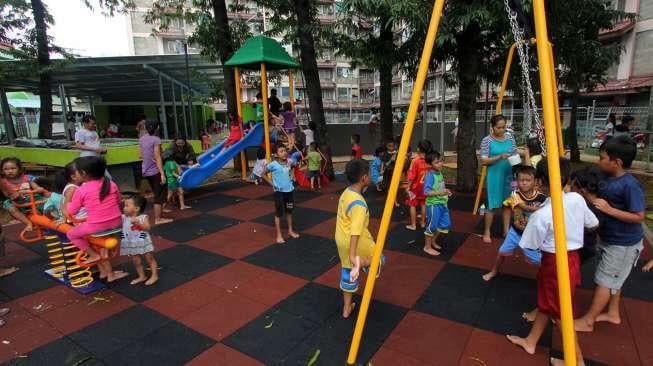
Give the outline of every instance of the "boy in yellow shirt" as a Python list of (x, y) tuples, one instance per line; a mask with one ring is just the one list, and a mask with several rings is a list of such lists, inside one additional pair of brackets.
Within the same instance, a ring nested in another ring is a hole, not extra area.
[[(352, 301), (352, 296), (358, 289), (358, 277), (362, 268), (363, 272), (370, 265), (374, 248), (375, 242), (368, 228), (369, 220), (369, 211), (365, 200), (362, 194), (367, 188), (370, 183), (369, 172), (369, 165), (366, 160), (354, 159), (347, 163), (345, 170), (345, 175), (351, 185), (341, 194), (339, 201), (335, 237), (342, 268), (341, 273), (340, 287), (343, 292), (343, 318), (348, 318), (354, 309), (355, 305)], [(384, 262), (382, 257), (381, 265)], [(378, 277), (381, 267), (379, 267)]]

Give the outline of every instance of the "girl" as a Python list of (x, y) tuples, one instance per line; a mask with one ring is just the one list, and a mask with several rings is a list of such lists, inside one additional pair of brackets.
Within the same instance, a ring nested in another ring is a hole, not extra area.
[(222, 151), (226, 150), (229, 147), (241, 140), (242, 136), (242, 128), (240, 124), (240, 119), (236, 117), (229, 113), (230, 128), (230, 132), (228, 137), (224, 144)]
[[(499, 114), (492, 117), (490, 121), (491, 125), (491, 134), (483, 138), (480, 148), (481, 161), (483, 165), (487, 166), (486, 186), (487, 190), (488, 210), (484, 217), (485, 225), (483, 237), (483, 242), (487, 244), (491, 243), (491, 228), (494, 216), (494, 211), (502, 210), (503, 202), (511, 195), (512, 170), (511, 166), (507, 159), (516, 152), (516, 143), (512, 135), (506, 133), (506, 120), (504, 116)], [(508, 233), (510, 222), (510, 217), (511, 211), (507, 208), (503, 208), (503, 231), (504, 236)]]
[(374, 158), (371, 164), (370, 169), (370, 179), (372, 183), (376, 186), (376, 190), (380, 192), (382, 191), (382, 187), (384, 170), (384, 163), (385, 147), (381, 146), (377, 147), (374, 153)]
[(430, 166), (425, 161), (425, 155), (433, 150), (432, 143), (428, 140), (421, 140), (418, 144), (418, 149), (417, 156), (412, 160), (407, 174), (408, 184), (406, 189), (408, 197), (406, 204), (410, 209), (410, 223), (405, 228), (412, 231), (417, 230), (417, 207), (420, 206), (421, 218), (420, 225), (423, 229), (426, 225), (426, 206), (424, 192), (424, 180), (426, 173), (430, 170)]
[(33, 176), (25, 174), (20, 159), (13, 157), (4, 158), (0, 163), (0, 168), (2, 172), (0, 179), (0, 188), (2, 192), (8, 199), (3, 202), (3, 208), (7, 210), (15, 219), (25, 224), (25, 231), (33, 231), (33, 226), (26, 215), (29, 211), (28, 207), (17, 208), (14, 203), (24, 204), (30, 202), (30, 196), (24, 193), (25, 191), (34, 190), (37, 194), (34, 195), (34, 199), (38, 201), (43, 199), (42, 194), (45, 190), (36, 183)]
[(257, 151), (257, 160), (253, 168), (250, 176), (248, 182), (253, 183), (257, 185), (263, 182), (265, 176), (264, 172), (266, 163), (267, 163), (266, 158), (266, 152), (264, 148), (259, 148)]
[(539, 142), (539, 139), (535, 138), (527, 140), (527, 148), (525, 156), (525, 164), (531, 165), (532, 167), (536, 168), (538, 163), (542, 160), (542, 149)]
[[(146, 201), (144, 197), (140, 195), (135, 195), (125, 199), (122, 220), (122, 232), (120, 254), (123, 255), (131, 256), (138, 277), (132, 280), (129, 284), (133, 285), (144, 282), (146, 286), (150, 286), (158, 281), (158, 265), (153, 255), (154, 248), (152, 240), (148, 232), (151, 227), (149, 217), (144, 213), (146, 206)], [(150, 268), (151, 274), (149, 280), (146, 276), (142, 264), (141, 255), (144, 255), (147, 262)]]

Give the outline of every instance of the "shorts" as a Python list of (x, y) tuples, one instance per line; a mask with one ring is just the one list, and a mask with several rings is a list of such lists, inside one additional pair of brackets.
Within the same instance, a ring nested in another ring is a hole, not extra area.
[(377, 185), (383, 182), (383, 176), (376, 176), (371, 178), (373, 184)]
[[(542, 252), (542, 262), (537, 275), (537, 307), (539, 311), (556, 319), (560, 319), (560, 312), (557, 275), (556, 268), (556, 256), (552, 253)], [(572, 311), (575, 315), (575, 288), (581, 283), (580, 268), (580, 259), (577, 251), (568, 251), (568, 260), (572, 307)]]
[(289, 192), (274, 192), (275, 198), (275, 217), (282, 217), (284, 213), (291, 214), (293, 210), (294, 206), (294, 192), (293, 191)]
[(155, 204), (163, 204), (165, 200), (166, 192), (166, 186), (162, 184), (161, 179), (161, 174), (154, 174), (156, 175), (148, 176), (144, 177), (148, 182), (151, 188), (153, 195), (153, 200)]
[(179, 187), (179, 182), (177, 179), (171, 180), (167, 179), (167, 187), (168, 191), (176, 191), (180, 186)]
[(406, 199), (405, 204), (409, 207), (418, 207), (423, 206), (427, 203), (425, 203), (426, 198), (422, 196), (423, 197), (420, 197), (416, 196), (416, 197), (412, 199), (408, 198)]
[[(349, 292), (353, 293), (358, 290), (358, 279), (355, 281), (351, 281), (350, 276), (351, 268), (341, 268), (340, 289), (345, 292)], [(377, 271), (376, 278), (379, 278), (383, 267), (386, 263), (386, 259), (385, 255), (381, 255), (379, 266)], [(367, 273), (369, 269), (368, 267), (363, 267), (360, 272)]]
[[(25, 196), (24, 198), (19, 199), (16, 201), (9, 199), (4, 200), (2, 205), (5, 210), (9, 210), (13, 208), (17, 208), (20, 212), (26, 215), (32, 212), (30, 206), (22, 207), (16, 207), (15, 205), (16, 203), (21, 204), (29, 203), (29, 196)], [(45, 200), (45, 197), (41, 194), (34, 194), (34, 199), (36, 202)], [(38, 211), (43, 211), (43, 207), (44, 203), (36, 206)]]
[(443, 233), (448, 233), (451, 224), (450, 219), (448, 208), (446, 206), (439, 204), (434, 205), (426, 205), (427, 221), (427, 225), (425, 231), (425, 236), (433, 236), (436, 232)]
[(511, 256), (517, 249), (521, 249), (527, 261), (531, 264), (540, 266), (541, 262), (542, 253), (538, 250), (528, 249), (524, 248), (520, 248), (519, 243), (521, 239), (521, 235), (511, 226), (508, 233), (499, 249), (499, 255), (504, 256)]
[(317, 178), (321, 176), (321, 172), (318, 170), (309, 170), (308, 173), (308, 179)]
[(252, 181), (261, 181), (262, 179), (263, 178), (259, 176), (254, 173), (251, 173), (249, 177), (249, 180)]
[(609, 245), (601, 242), (597, 245), (598, 253), (600, 256), (600, 260), (596, 270), (594, 280), (597, 285), (610, 289), (614, 293), (621, 288), (628, 277), (632, 269), (637, 263), (640, 254), (643, 248), (643, 241), (639, 241), (637, 244), (630, 246)]

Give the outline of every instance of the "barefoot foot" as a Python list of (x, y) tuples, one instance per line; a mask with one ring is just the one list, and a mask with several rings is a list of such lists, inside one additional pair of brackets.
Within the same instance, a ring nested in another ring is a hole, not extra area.
[(155, 225), (157, 225), (166, 224), (171, 222), (174, 220), (167, 218), (161, 218), (157, 220), (155, 220)]
[(180, 209), (181, 210), (191, 209), (193, 207), (189, 206), (181, 206)]
[(158, 276), (151, 276), (145, 283), (146, 286), (150, 286), (154, 284), (158, 281)]
[(598, 322), (608, 322), (617, 325), (621, 324), (621, 320), (619, 315), (614, 315), (607, 313), (603, 313), (599, 315), (598, 315), (595, 321)]
[(494, 278), (497, 274), (497, 272), (495, 271), (490, 271), (482, 276), (482, 279), (485, 281), (489, 281)]
[(88, 266), (93, 264), (101, 259), (100, 255), (96, 254), (91, 256), (90, 256), (81, 264), (86, 265)]
[(427, 248), (423, 248), (424, 252), (432, 256), (439, 256), (440, 254), (440, 252), (431, 247), (425, 247)]
[(537, 308), (529, 312), (522, 313), (522, 319), (526, 320), (528, 322), (534, 322), (538, 312)]
[(110, 283), (114, 282), (114, 281), (127, 277), (129, 274), (127, 272), (121, 271), (112, 271), (114, 272), (110, 272), (107, 277), (107, 282)]
[(483, 235), (482, 239), (483, 241), (483, 243), (487, 244), (491, 244), (492, 242), (490, 235)]
[(279, 244), (284, 244), (285, 242), (286, 241), (282, 238), (284, 237), (278, 236), (276, 239), (276, 243)]
[(574, 327), (577, 332), (592, 332), (593, 330), (593, 325), (583, 318), (578, 318), (580, 319), (575, 319), (574, 323)]
[(299, 234), (294, 231), (290, 231), (289, 230), (288, 235), (291, 237), (295, 239), (297, 239), (301, 236)]
[(143, 282), (147, 280), (147, 278), (145, 277), (139, 277), (135, 279), (133, 279), (130, 283), (130, 285), (135, 285)]
[(442, 248), (441, 246), (434, 242), (432, 243), (431, 244), (432, 248), (436, 249), (437, 250), (441, 250)]
[(356, 303), (352, 303), (350, 307), (348, 308), (343, 308), (343, 313), (342, 315), (344, 319), (347, 319), (351, 314), (354, 310), (356, 306)]
[(414, 225), (406, 225), (405, 227), (407, 230), (414, 231), (416, 230), (416, 226)]
[(533, 355), (535, 352), (535, 345), (531, 344), (524, 338), (519, 337), (511, 335), (506, 335), (507, 339), (512, 343), (523, 348), (527, 353)]

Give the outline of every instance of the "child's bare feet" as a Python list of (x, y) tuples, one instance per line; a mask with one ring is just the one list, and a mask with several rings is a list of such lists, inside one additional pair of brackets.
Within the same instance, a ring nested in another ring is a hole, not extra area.
[(526, 352), (532, 355), (535, 353), (535, 345), (530, 343), (524, 338), (519, 337), (511, 335), (506, 335), (507, 339), (514, 344), (519, 346), (523, 348)]
[(534, 322), (538, 312), (537, 308), (536, 308), (531, 311), (522, 313), (522, 318), (528, 322)]
[(5, 268), (0, 269), (0, 278), (3, 277), (8, 276), (14, 273), (19, 270), (19, 268), (14, 266), (13, 267)]
[(431, 246), (423, 248), (424, 252), (432, 256), (439, 256), (440, 254), (440, 252), (436, 250)]
[(182, 206), (181, 205), (180, 210), (184, 210), (192, 208), (193, 207), (189, 206), (185, 205), (186, 206)]
[(282, 236), (277, 236), (276, 241), (277, 244), (284, 244), (285, 242), (285, 241)]
[(28, 224), (26, 224), (24, 231), (27, 232), (32, 232), (34, 230), (33, 225), (31, 222)]
[(155, 220), (155, 225), (158, 225), (165, 224), (169, 223), (173, 221), (173, 219), (165, 218), (161, 218), (157, 220)]
[(497, 272), (495, 271), (490, 271), (482, 276), (483, 280), (485, 281), (489, 281), (494, 278), (497, 274)]
[(584, 318), (574, 319), (574, 327), (577, 332), (592, 332), (593, 330), (593, 324), (591, 324)]
[(299, 234), (294, 231), (288, 231), (288, 235), (293, 238), (296, 239), (297, 239), (301, 236)]
[(653, 259), (651, 259), (642, 267), (642, 271), (647, 272), (649, 272), (653, 267)]
[(439, 245), (438, 245), (434, 240), (431, 244), (432, 247), (437, 250), (441, 250), (443, 248)]
[(407, 225), (404, 227), (408, 230), (415, 231), (417, 229), (415, 225)]
[(492, 243), (491, 236), (488, 234), (484, 235), (483, 235), (482, 239), (484, 241), (482, 242), (486, 244), (490, 244)]
[(135, 279), (133, 279), (130, 283), (130, 285), (135, 285), (143, 282), (147, 280), (147, 277), (142, 276), (144, 277), (139, 277)]
[(107, 277), (107, 282), (110, 283), (128, 276), (129, 275), (127, 272), (121, 271), (113, 271), (109, 273)]
[(617, 325), (621, 324), (621, 320), (619, 314), (614, 315), (614, 314), (607, 313), (604, 313), (600, 314), (596, 317), (595, 322), (608, 322)]
[(356, 303), (350, 303), (352, 304), (348, 307), (343, 307), (343, 313), (342, 315), (344, 319), (347, 319), (351, 314), (354, 310), (356, 306)]
[(90, 255), (90, 253), (86, 260), (81, 263), (84, 265), (91, 265), (100, 260), (101, 258), (99, 254), (95, 253), (96, 254)]
[(146, 286), (150, 286), (154, 284), (158, 281), (158, 275), (152, 275), (145, 283)]

